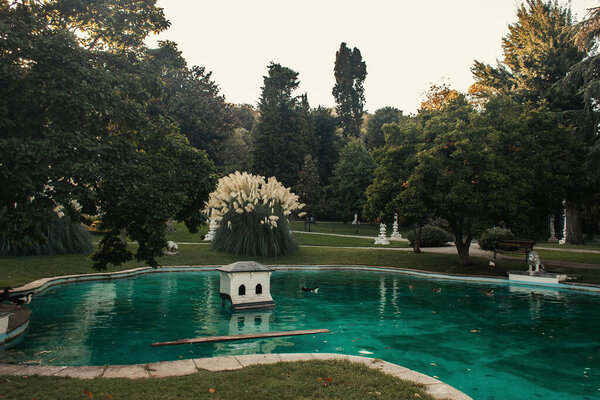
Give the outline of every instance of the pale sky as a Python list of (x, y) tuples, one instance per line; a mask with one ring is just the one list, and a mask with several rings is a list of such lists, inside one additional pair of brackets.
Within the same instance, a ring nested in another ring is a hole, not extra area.
[[(501, 40), (508, 32), (507, 25), (515, 22), (519, 0), (370, 0), (306, 0), (302, 1), (276, 0), (229, 0), (215, 1), (159, 0), (158, 5), (163, 8), (172, 25), (168, 30), (149, 39), (148, 43), (154, 47), (156, 40), (171, 40), (177, 43), (189, 65), (200, 65), (213, 72), (212, 76), (229, 102), (257, 104), (268, 63), (274, 61), (299, 72), (300, 87), (297, 95), (306, 91), (311, 107), (336, 105), (331, 93), (334, 82), (333, 71), (335, 56), (341, 42), (360, 49), (368, 73), (365, 83), (366, 110), (370, 112), (385, 106), (394, 106), (408, 113), (415, 113), (430, 83), (445, 83), (460, 91), (466, 91), (473, 81), (470, 68), (475, 60), (493, 64), (502, 57)], [(599, 0), (571, 0), (571, 9), (579, 22), (586, 14), (586, 9), (599, 5)]]

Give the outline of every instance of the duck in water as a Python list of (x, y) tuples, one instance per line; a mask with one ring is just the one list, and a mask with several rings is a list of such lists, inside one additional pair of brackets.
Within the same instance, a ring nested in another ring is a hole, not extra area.
[(7, 297), (6, 301), (7, 300), (13, 303), (18, 306), (21, 306), (25, 304), (29, 304), (30, 303), (32, 298), (33, 292), (29, 292), (31, 293), (24, 294), (20, 294), (12, 296)]
[(307, 292), (311, 292), (318, 293), (318, 291), (319, 287), (311, 288), (307, 287), (303, 287), (302, 285), (301, 289), (302, 291)]

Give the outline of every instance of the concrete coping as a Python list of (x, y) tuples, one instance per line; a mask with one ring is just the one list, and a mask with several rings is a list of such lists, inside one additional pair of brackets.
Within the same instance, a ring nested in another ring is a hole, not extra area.
[(350, 355), (327, 353), (290, 353), (288, 354), (257, 354), (191, 359), (145, 364), (125, 365), (90, 366), (48, 366), (0, 364), (0, 375), (21, 376), (37, 375), (44, 376), (70, 377), (81, 379), (112, 378), (145, 379), (190, 375), (202, 370), (214, 372), (236, 370), (253, 365), (315, 360), (340, 360), (363, 364), (370, 368), (376, 369), (401, 379), (423, 385), (426, 392), (436, 399), (459, 400), (473, 400), (469, 396), (451, 386), (431, 377), (392, 363), (377, 359)]

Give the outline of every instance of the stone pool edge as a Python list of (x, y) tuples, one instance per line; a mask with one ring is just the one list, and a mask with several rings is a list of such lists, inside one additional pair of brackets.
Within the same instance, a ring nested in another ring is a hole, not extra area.
[[(280, 264), (274, 265), (267, 265), (278, 270), (311, 269), (340, 269), (379, 272), (389, 272), (422, 277), (473, 282), (506, 284), (529, 287), (533, 286), (589, 292), (600, 293), (600, 286), (589, 284), (567, 284), (561, 283), (555, 284), (537, 283), (531, 282), (527, 283), (509, 282), (509, 278), (436, 273), (429, 271), (390, 267), (354, 265), (284, 265)], [(122, 271), (98, 273), (69, 275), (38, 279), (11, 290), (11, 293), (31, 293), (38, 294), (55, 285), (98, 280), (109, 280), (134, 277), (140, 275), (150, 273), (184, 272), (193, 271), (205, 271), (216, 270), (221, 264), (214, 265), (197, 265), (167, 266), (159, 268), (141, 267)]]
[(318, 360), (341, 360), (364, 364), (369, 367), (404, 380), (422, 384), (428, 394), (437, 399), (462, 400), (473, 400), (472, 398), (455, 388), (434, 378), (392, 363), (378, 359), (351, 355), (328, 353), (285, 353), (283, 354), (259, 354), (189, 359), (155, 363), (126, 365), (86, 366), (48, 366), (0, 364), (0, 375), (21, 376), (37, 375), (44, 376), (70, 377), (81, 379), (114, 378), (143, 379), (190, 375), (202, 370), (213, 372), (235, 370), (254, 365), (287, 362)]

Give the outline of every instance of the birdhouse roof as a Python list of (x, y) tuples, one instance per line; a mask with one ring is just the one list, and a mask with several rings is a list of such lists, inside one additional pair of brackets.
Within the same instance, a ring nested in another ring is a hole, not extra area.
[(220, 271), (227, 272), (249, 272), (272, 271), (274, 270), (261, 264), (253, 261), (242, 261), (229, 264), (217, 269)]

